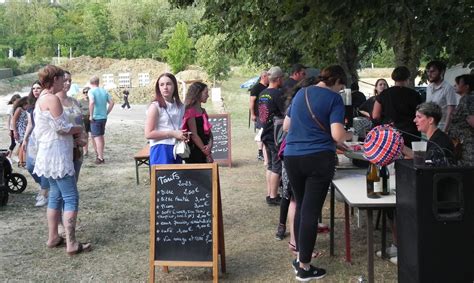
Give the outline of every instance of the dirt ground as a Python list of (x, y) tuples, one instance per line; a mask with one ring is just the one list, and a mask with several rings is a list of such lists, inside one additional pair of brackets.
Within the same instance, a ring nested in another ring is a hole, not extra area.
[[(46, 208), (34, 208), (34, 198), (38, 188), (26, 171), (15, 166), (14, 170), (25, 175), (30, 183), (23, 194), (11, 195), (8, 205), (0, 209), (0, 281), (18, 282), (146, 282), (148, 277), (149, 243), (149, 195), (150, 185), (146, 167), (140, 168), (140, 185), (136, 185), (133, 155), (146, 144), (143, 134), (146, 105), (133, 104), (131, 111), (121, 110), (117, 104), (108, 119), (106, 131), (105, 165), (93, 165), (94, 158), (90, 156), (84, 161), (78, 186), (80, 194), (79, 226), (77, 236), (80, 241), (91, 241), (94, 251), (69, 258), (63, 249), (50, 249), (46, 248), (47, 233)], [(220, 275), (219, 280), (237, 282), (286, 282), (295, 280), (290, 263), (293, 257), (288, 250), (288, 237), (281, 241), (274, 240), (274, 236), (278, 222), (279, 207), (270, 207), (265, 203), (264, 170), (263, 164), (256, 160), (256, 148), (253, 141), (254, 131), (248, 128), (248, 91), (237, 88), (246, 78), (234, 77), (223, 85), (223, 93), (226, 109), (232, 114), (232, 144), (233, 168), (221, 167), (220, 174), (223, 208), (227, 272)], [(317, 249), (325, 254), (313, 263), (328, 269), (328, 276), (320, 282), (356, 282), (360, 275), (366, 274), (366, 246), (364, 221), (359, 229), (356, 224), (356, 217), (352, 221), (352, 248), (353, 264), (344, 262), (343, 205), (337, 202), (336, 225), (336, 257), (329, 257), (329, 234), (318, 235)], [(168, 275), (159, 270), (156, 274), (158, 282), (207, 282), (212, 280), (212, 271), (208, 268), (174, 267)], [(375, 263), (376, 282), (396, 282), (396, 266), (376, 258)], [(2, 114), (0, 120), (0, 147), (5, 148), (9, 142)], [(329, 223), (329, 207), (326, 203), (323, 213), (323, 222)], [(211, 114), (219, 111), (209, 101), (205, 106)], [(375, 234), (375, 242), (379, 243), (379, 233)]]

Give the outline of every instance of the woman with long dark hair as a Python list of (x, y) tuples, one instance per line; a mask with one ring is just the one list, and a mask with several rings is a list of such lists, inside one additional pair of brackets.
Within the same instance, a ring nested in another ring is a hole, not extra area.
[(28, 121), (27, 128), (25, 133), (24, 142), (24, 149), (26, 153), (26, 168), (37, 184), (40, 185), (40, 189), (36, 197), (36, 201), (35, 206), (38, 207), (46, 205), (48, 202), (48, 197), (49, 183), (46, 177), (38, 176), (33, 172), (37, 153), (37, 143), (36, 138), (33, 131), (35, 126), (34, 115), (34, 110), (37, 100), (41, 93), (42, 89), (40, 82), (37, 79), (33, 84), (30, 92), (28, 96), (28, 101), (29, 107), (27, 111), (28, 117)]
[(189, 88), (185, 101), (185, 113), (183, 119), (183, 130), (191, 132), (189, 144), (191, 151), (189, 158), (184, 159), (186, 163), (204, 163), (213, 162), (211, 152), (213, 143), (212, 138), (211, 125), (208, 120), (208, 116), (205, 109), (201, 107), (201, 103), (206, 103), (209, 96), (207, 85), (201, 82), (194, 82)]
[(145, 138), (149, 139), (150, 145), (150, 165), (161, 164), (179, 164), (183, 162), (179, 156), (173, 157), (173, 148), (176, 140), (187, 140), (186, 135), (180, 129), (184, 113), (184, 106), (179, 97), (177, 81), (174, 75), (168, 73), (164, 73), (158, 77), (155, 87), (155, 98), (148, 108), (146, 116), (145, 127)]
[(388, 84), (386, 80), (382, 78), (381, 78), (376, 81), (374, 89), (374, 95), (367, 99), (363, 104), (359, 106), (359, 113), (368, 118), (371, 119), (374, 105), (376, 97), (377, 96), (383, 92), (384, 90), (388, 88)]
[(296, 202), (296, 210), (294, 227), (296, 244), (297, 256), (292, 265), (296, 272), (296, 279), (300, 281), (323, 278), (326, 274), (326, 270), (310, 265), (317, 234), (317, 225), (328, 190), (329, 185), (334, 175), (336, 142), (341, 142), (352, 138), (344, 129), (344, 104), (338, 92), (345, 88), (346, 80), (346, 75), (341, 66), (334, 65), (323, 69), (318, 77), (319, 81), (316, 85), (300, 89), (294, 97), (286, 116), (283, 127), (288, 130), (284, 152), (285, 166), (293, 190), (293, 194)]
[(29, 106), (28, 105), (28, 97), (22, 97), (15, 102), (14, 107), (12, 121), (14, 127), (13, 131), (15, 140), (19, 144), (18, 153), (18, 160), (19, 158), (18, 165), (20, 167), (26, 167), (26, 158), (24, 153), (23, 142), (26, 131), (28, 120), (27, 110)]

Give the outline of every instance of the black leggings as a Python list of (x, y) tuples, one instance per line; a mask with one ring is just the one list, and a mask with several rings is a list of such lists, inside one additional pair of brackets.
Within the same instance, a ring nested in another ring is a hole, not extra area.
[(11, 136), (10, 134), (11, 143), (9, 149), (11, 151), (13, 151), (16, 145), (16, 142), (15, 142), (13, 130), (10, 130)]
[(327, 151), (309, 155), (299, 156), (285, 156), (285, 166), (293, 191), (293, 195), (296, 202), (296, 212), (294, 226), (296, 244), (296, 248), (299, 252), (299, 260), (303, 263), (310, 263), (313, 250), (317, 236), (317, 226), (318, 220), (321, 216), (321, 212), (328, 190), (331, 181), (334, 175), (335, 161), (334, 152)]
[(281, 198), (280, 207), (280, 217), (279, 224), (283, 224), (286, 225), (286, 223), (288, 215), (290, 200), (291, 199)]

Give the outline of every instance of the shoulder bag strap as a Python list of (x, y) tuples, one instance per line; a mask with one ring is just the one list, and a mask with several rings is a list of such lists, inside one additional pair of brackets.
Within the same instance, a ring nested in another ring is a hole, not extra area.
[(172, 125), (174, 130), (176, 130), (176, 127), (175, 127), (172, 119), (169, 113), (166, 108), (163, 108), (166, 112), (169, 118), (170, 122)]
[(312, 118), (318, 125), (323, 131), (328, 132), (321, 122), (318, 120), (311, 108), (308, 97), (307, 88), (306, 86), (305, 91), (305, 95), (306, 105), (309, 111)]

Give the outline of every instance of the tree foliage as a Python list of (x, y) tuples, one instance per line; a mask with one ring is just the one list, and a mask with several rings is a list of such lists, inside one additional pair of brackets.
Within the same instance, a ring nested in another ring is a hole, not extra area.
[(167, 62), (171, 67), (173, 72), (177, 73), (185, 69), (187, 65), (191, 63), (192, 58), (192, 54), (193, 42), (189, 36), (187, 24), (183, 22), (178, 22), (176, 25), (175, 30), (168, 42), (168, 48), (164, 51), (164, 55), (167, 60)]
[(60, 0), (61, 5), (52, 5), (47, 1), (8, 1), (4, 4), (0, 4), (0, 44), (14, 49), (15, 56), (25, 56), (37, 60), (43, 57), (48, 57), (56, 55), (57, 47), (60, 43), (62, 54), (68, 54), (71, 47), (74, 56), (85, 55), (118, 58), (152, 58), (163, 59), (160, 52), (167, 47), (167, 43), (172, 34), (178, 21), (184, 21), (188, 24), (191, 37), (196, 38), (202, 35), (200, 21), (203, 10), (197, 7), (178, 9), (171, 6), (167, 0), (97, 0), (93, 1), (85, 0)]
[(452, 63), (472, 60), (474, 51), (468, 44), (474, 41), (472, 30), (474, 23), (474, 7), (471, 0), (419, 1), (403, 0), (399, 1), (385, 0), (370, 2), (360, 0), (340, 1), (306, 0), (301, 1), (281, 0), (245, 0), (237, 2), (230, 0), (170, 0), (173, 4), (180, 7), (201, 3), (205, 9), (205, 19), (209, 21), (209, 30), (224, 33), (228, 36), (227, 45), (228, 49), (236, 52), (241, 48), (245, 48), (255, 62), (286, 65), (299, 61), (315, 66), (323, 66), (336, 62), (342, 65), (353, 80), (357, 79), (356, 66), (380, 49), (382, 42), (387, 43), (387, 49), (394, 52), (395, 64), (408, 66), (415, 74), (419, 66), (421, 56), (428, 56), (434, 58), (444, 56), (445, 60)]
[(230, 69), (230, 60), (226, 52), (221, 47), (225, 41), (225, 35), (219, 34), (215, 36), (205, 35), (198, 39), (195, 46), (196, 50), (196, 63), (203, 68), (210, 77), (213, 78), (214, 84), (216, 80), (219, 81), (227, 79), (229, 75)]

